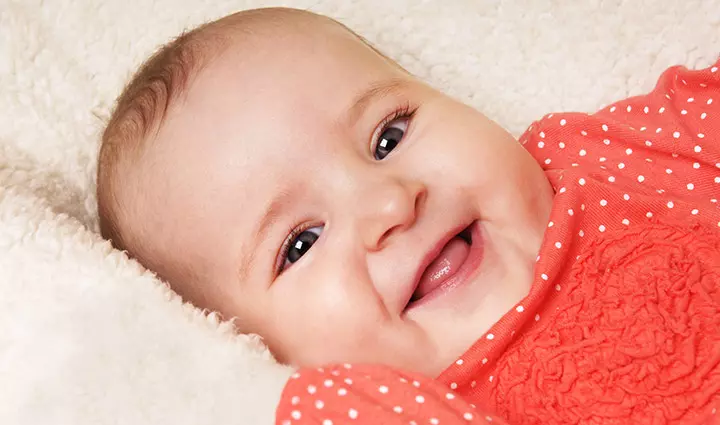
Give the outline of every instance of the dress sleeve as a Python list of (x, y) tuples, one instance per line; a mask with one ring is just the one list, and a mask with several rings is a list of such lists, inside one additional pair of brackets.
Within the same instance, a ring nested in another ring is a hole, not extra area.
[[(706, 201), (720, 197), (720, 61), (719, 61), (715, 65), (701, 70), (692, 70), (679, 66), (668, 69), (661, 77), (653, 91), (647, 95), (634, 97), (617, 103), (598, 113), (599, 118), (618, 118), (627, 120), (629, 130), (639, 137), (628, 138), (634, 145), (625, 149), (625, 158), (632, 162), (639, 161), (644, 162), (651, 176), (645, 176), (648, 183), (655, 183), (658, 194), (688, 199), (701, 199)], [(628, 154), (629, 149), (635, 150), (638, 155)]]
[(720, 197), (720, 60), (712, 66), (698, 71), (679, 66), (671, 67), (662, 74), (651, 93), (618, 101), (593, 114), (575, 113), (563, 113), (549, 114), (533, 124), (520, 140), (546, 171), (551, 173), (575, 169), (587, 172), (589, 176), (617, 187), (623, 186), (641, 192), (646, 196), (664, 198), (670, 207), (679, 200), (697, 206), (700, 211), (717, 208)]
[(315, 369), (301, 369), (290, 378), (286, 385), (276, 412), (276, 425), (323, 425), (362, 424), (415, 425), (428, 424), (432, 425), (461, 424), (507, 424), (501, 418), (479, 412), (476, 407), (435, 381), (427, 378), (385, 367), (377, 366), (344, 364)]

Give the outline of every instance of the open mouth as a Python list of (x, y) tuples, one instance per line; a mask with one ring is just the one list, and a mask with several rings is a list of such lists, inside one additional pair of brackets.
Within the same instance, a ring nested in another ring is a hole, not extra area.
[(454, 236), (438, 250), (435, 256), (431, 258), (418, 280), (413, 293), (406, 308), (412, 307), (461, 284), (468, 279), (470, 274), (478, 267), (482, 257), (482, 238), (478, 223), (475, 221)]
[(467, 227), (460, 232), (457, 236), (467, 243), (469, 245), (473, 244), (472, 243), (472, 233), (469, 227), (473, 225), (472, 224)]

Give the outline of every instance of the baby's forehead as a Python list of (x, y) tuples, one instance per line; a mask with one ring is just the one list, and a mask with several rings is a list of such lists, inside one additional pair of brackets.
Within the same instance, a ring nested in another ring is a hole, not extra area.
[[(209, 62), (193, 80), (188, 91), (187, 101), (177, 103), (181, 109), (195, 109), (202, 108), (223, 114), (223, 108), (234, 107), (236, 113), (252, 119), (251, 126), (256, 126), (258, 115), (274, 115), (279, 117), (284, 107), (293, 106), (290, 119), (327, 108), (336, 111), (345, 104), (366, 86), (386, 79), (392, 74), (408, 75), (399, 65), (379, 53), (371, 46), (344, 27), (326, 18), (318, 17), (323, 23), (310, 25), (311, 31), (305, 31), (301, 24), (294, 25), (289, 29), (268, 32), (268, 38), (258, 31), (249, 39), (237, 36), (223, 53)], [(280, 120), (276, 125), (286, 125), (292, 123)], [(263, 30), (273, 30), (272, 26), (266, 25)], [(236, 115), (234, 119), (243, 118)]]
[(293, 47), (314, 45), (313, 50), (321, 49), (322, 45), (326, 45), (342, 40), (353, 40), (363, 43), (367, 43), (363, 38), (341, 23), (329, 17), (295, 9), (272, 8), (247, 11), (225, 17), (208, 27), (206, 36), (207, 40), (206, 47), (211, 48), (218, 38), (231, 41), (228, 45), (229, 49), (239, 51), (245, 56), (250, 57), (254, 54), (259, 53), (272, 52), (277, 55), (282, 55), (293, 51)]
[[(345, 64), (372, 56), (384, 65), (390, 64), (401, 69), (395, 62), (383, 55), (359, 36), (340, 23), (324, 16), (293, 10), (282, 10), (276, 14), (253, 16), (257, 11), (250, 11), (247, 16), (226, 18), (228, 22), (218, 21), (215, 27), (198, 36), (198, 40), (187, 55), (190, 66), (172, 73), (187, 74), (185, 87), (177, 100), (169, 105), (168, 110), (186, 108), (188, 93), (200, 91), (208, 92), (208, 85), (197, 82), (219, 82), (224, 85), (234, 85), (239, 91), (235, 92), (237, 96), (247, 96), (254, 87), (272, 78), (272, 85), (279, 86), (286, 82), (291, 83), (284, 93), (289, 97), (300, 91), (305, 85), (312, 84), (313, 78), (330, 72), (328, 65)], [(226, 94), (227, 89), (218, 91)], [(244, 87), (237, 86), (240, 81)], [(324, 79), (316, 79), (322, 83)]]

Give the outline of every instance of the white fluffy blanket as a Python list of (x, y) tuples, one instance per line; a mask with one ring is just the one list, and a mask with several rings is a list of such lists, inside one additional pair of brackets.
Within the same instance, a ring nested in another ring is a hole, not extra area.
[[(94, 174), (99, 135), (113, 102), (132, 69), (157, 46), (185, 28), (235, 10), (279, 4), (257, 0), (0, 0), (0, 424), (272, 424), (275, 405), (290, 369), (276, 364), (257, 338), (233, 334), (232, 326), (187, 304), (122, 253), (113, 250), (96, 233)], [(590, 111), (613, 100), (649, 90), (663, 69), (677, 63), (693, 66), (708, 65), (720, 51), (720, 0), (553, 0), (300, 0), (283, 3), (328, 14), (351, 26), (419, 76), (482, 110), (518, 135), (532, 120), (554, 110)]]

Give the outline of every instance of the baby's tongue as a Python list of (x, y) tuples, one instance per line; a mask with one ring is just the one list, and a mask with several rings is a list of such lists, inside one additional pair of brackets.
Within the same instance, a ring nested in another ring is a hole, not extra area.
[(457, 236), (449, 241), (437, 257), (426, 269), (421, 278), (418, 286), (413, 296), (414, 301), (421, 298), (435, 289), (455, 274), (469, 256), (470, 246), (461, 238)]

